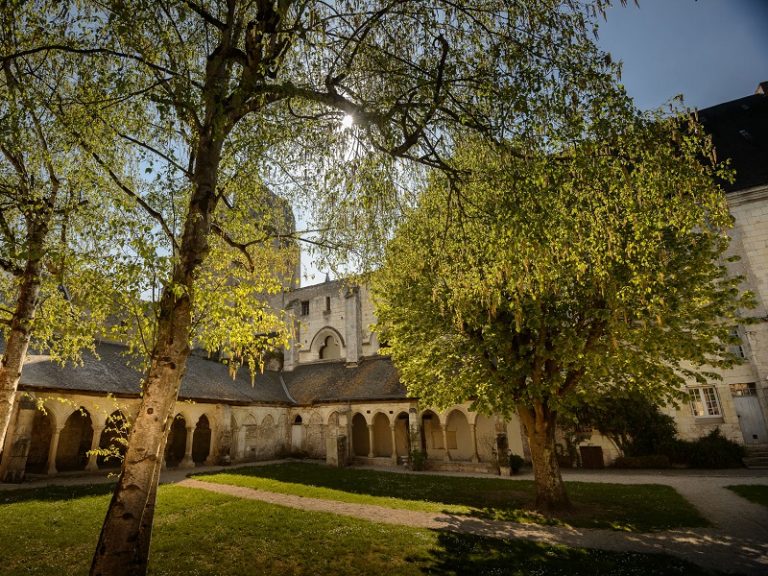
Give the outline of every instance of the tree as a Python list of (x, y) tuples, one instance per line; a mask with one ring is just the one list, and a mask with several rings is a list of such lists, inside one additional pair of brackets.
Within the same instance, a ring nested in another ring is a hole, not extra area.
[[(76, 68), (66, 58), (39, 53), (2, 60), (0, 79), (0, 258), (0, 317), (4, 346), (0, 370), (0, 449), (4, 444), (18, 385), (30, 343), (39, 351), (48, 352), (56, 361), (78, 361), (82, 349), (93, 349), (95, 335), (101, 331), (112, 306), (113, 282), (107, 269), (114, 271), (113, 254), (119, 247), (117, 236), (103, 230), (107, 211), (104, 201), (110, 188), (95, 175), (92, 165), (75, 146), (75, 141), (56, 118), (49, 105), (53, 99), (68, 98), (76, 88)], [(0, 16), (0, 45), (3, 54), (18, 52), (41, 39), (41, 29), (48, 34), (62, 34), (70, 23), (66, 18), (50, 22), (28, 6), (4, 4)]]
[[(139, 189), (126, 186), (119, 171), (111, 168), (110, 148), (81, 133), (93, 157), (131, 199), (141, 206), (164, 235), (169, 254), (157, 310), (157, 324), (142, 390), (142, 405), (132, 428), (124, 466), (103, 526), (91, 574), (138, 574), (146, 571), (154, 498), (163, 445), (188, 357), (200, 276), (211, 251), (211, 234), (244, 256), (275, 229), (265, 224), (253, 239), (223, 225), (231, 197), (243, 198), (261, 182), (282, 184), (313, 196), (313, 205), (323, 210), (316, 242), (325, 242), (332, 232), (380, 224), (376, 216), (398, 209), (397, 187), (371, 184), (381, 174), (391, 183), (407, 164), (452, 171), (445, 159), (457, 134), (468, 129), (495, 139), (524, 134), (542, 140), (559, 131), (573, 131), (568, 112), (582, 108), (611, 81), (612, 68), (590, 42), (591, 21), (607, 2), (585, 5), (580, 0), (439, 2), (342, 0), (323, 4), (301, 0), (202, 2), (101, 2), (89, 13), (91, 22), (63, 41), (30, 49), (24, 54), (56, 50), (90, 59), (93, 77), (112, 86), (98, 97), (106, 106), (82, 99), (93, 125), (112, 128), (114, 139), (134, 144), (134, 157), (144, 156), (147, 169), (160, 176)], [(355, 121), (349, 131), (339, 130), (345, 114)], [(242, 167), (254, 168), (249, 180)], [(350, 141), (359, 143), (350, 154)]]
[(603, 101), (604, 117), (585, 125), (585, 138), (579, 143), (549, 141), (547, 150), (519, 158), (502, 148), (468, 142), (454, 158), (457, 168), (471, 172), (463, 186), (453, 187), (436, 177), (401, 225), (388, 247), (384, 266), (375, 277), (374, 290), (380, 329), (410, 394), (437, 406), (472, 400), (476, 409), (518, 413), (529, 441), (535, 475), (537, 508), (548, 511), (569, 506), (555, 453), (555, 430), (559, 414), (602, 396), (636, 392), (656, 402), (679, 398), (686, 380), (713, 377), (710, 366), (725, 366), (735, 360), (725, 348), (730, 327), (740, 321), (741, 309), (749, 304), (749, 294), (739, 294), (737, 278), (729, 278), (723, 260), (730, 220), (724, 196), (712, 179), (722, 171), (708, 162), (710, 149), (698, 126), (686, 116), (634, 116)]

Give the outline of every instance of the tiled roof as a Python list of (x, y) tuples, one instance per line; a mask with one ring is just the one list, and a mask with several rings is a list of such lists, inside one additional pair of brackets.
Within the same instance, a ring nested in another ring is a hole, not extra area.
[(334, 362), (322, 362), (299, 365), (292, 372), (283, 372), (283, 378), (292, 397), (300, 404), (306, 404), (320, 402), (368, 400), (403, 399), (408, 397), (405, 388), (400, 382), (397, 371), (389, 358), (383, 357), (369, 357), (363, 359), (358, 365), (348, 367), (344, 361)]
[(736, 181), (732, 184), (722, 184), (725, 191), (735, 191), (768, 184), (768, 94), (758, 93), (750, 96), (704, 109), (698, 112), (698, 118), (712, 138), (719, 161), (731, 158), (731, 166), (736, 170)]
[[(126, 347), (116, 344), (100, 343), (97, 347), (98, 358), (90, 353), (83, 354), (83, 366), (62, 366), (54, 362), (47, 355), (31, 355), (23, 369), (20, 385), (21, 389), (29, 390), (40, 389), (138, 396), (140, 390), (139, 385), (142, 374), (136, 369), (128, 365), (131, 360), (125, 355)], [(240, 404), (249, 403), (290, 403), (280, 382), (279, 375), (273, 372), (258, 373), (252, 386), (248, 369), (240, 369), (234, 381), (225, 365), (192, 354), (188, 360), (187, 371), (182, 383), (179, 398), (204, 401), (215, 401)]]

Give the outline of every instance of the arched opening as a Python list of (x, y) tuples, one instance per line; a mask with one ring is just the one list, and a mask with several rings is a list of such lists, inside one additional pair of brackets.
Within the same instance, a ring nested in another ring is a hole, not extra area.
[(444, 445), (441, 426), (439, 416), (431, 410), (427, 410), (422, 413), (421, 422), (422, 420), (421, 433), (421, 450), (427, 454), (427, 458), (442, 458), (444, 454)]
[(379, 457), (392, 456), (392, 441), (389, 420), (385, 414), (379, 412), (374, 416), (373, 423), (374, 451), (373, 449), (374, 456)]
[(303, 427), (302, 423), (303, 421), (301, 416), (297, 415), (294, 419), (293, 424), (291, 428), (291, 451), (295, 453), (301, 452), (303, 449)]
[(321, 458), (325, 456), (325, 428), (321, 416), (317, 413), (313, 413), (310, 417), (305, 431), (306, 435), (304, 442), (305, 450), (310, 457), (317, 458)]
[(69, 416), (60, 435), (55, 467), (59, 471), (70, 471), (83, 470), (88, 462), (88, 457), (87, 453), (91, 447), (93, 432), (91, 417), (87, 411), (81, 407)]
[(329, 335), (324, 340), (322, 345), (319, 350), (319, 359), (325, 360), (328, 359), (339, 359), (341, 356), (341, 347), (339, 343), (333, 335)]
[(357, 456), (367, 457), (369, 453), (370, 449), (368, 430), (367, 423), (363, 415), (357, 412), (352, 419), (352, 441), (354, 454)]
[(128, 426), (127, 420), (120, 410), (116, 410), (106, 420), (104, 429), (101, 434), (99, 445), (100, 450), (106, 450), (110, 453), (98, 456), (97, 461), (99, 468), (117, 468), (121, 466), (127, 448)]
[(202, 415), (197, 422), (193, 435), (192, 456), (194, 464), (203, 464), (210, 454), (211, 434), (211, 430), (209, 421), (206, 415)]
[(495, 457), (496, 443), (496, 420), (478, 413), (476, 417), (476, 433), (478, 457), (483, 462), (489, 462), (494, 461)]
[(36, 410), (34, 415), (30, 446), (25, 466), (25, 473), (42, 474), (47, 473), (47, 469), (48, 457), (53, 430), (53, 426), (51, 417), (40, 410)]
[(447, 448), (452, 460), (471, 460), (473, 453), (471, 434), (466, 416), (459, 410), (454, 410), (449, 414), (446, 424), (446, 434)]
[(165, 454), (166, 465), (169, 467), (174, 467), (178, 465), (184, 457), (186, 446), (186, 422), (183, 416), (177, 415), (173, 420), (166, 445)]
[(409, 416), (408, 413), (402, 412), (397, 415), (395, 422), (395, 445), (396, 453), (398, 457), (408, 457), (410, 452)]

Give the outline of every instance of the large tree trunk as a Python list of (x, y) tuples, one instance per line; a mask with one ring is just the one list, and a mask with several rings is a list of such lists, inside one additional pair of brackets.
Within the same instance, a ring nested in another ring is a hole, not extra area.
[(42, 245), (47, 232), (47, 227), (35, 227), (28, 235), (28, 250), (29, 256), (22, 275), (15, 309), (12, 318), (4, 353), (0, 362), (0, 451), (4, 443), (12, 413), (15, 396), (28, 350), (32, 331), (32, 326), (37, 308), (41, 284), (42, 267), (40, 256)]
[(195, 175), (195, 192), (191, 198), (177, 263), (174, 268), (173, 285), (165, 287), (160, 304), (157, 335), (146, 380), (143, 384), (143, 399), (130, 434), (122, 471), (106, 516), (92, 563), (90, 574), (94, 576), (138, 576), (146, 573), (156, 490), (166, 437), (174, 416), (174, 408), (190, 351), (190, 339), (192, 324), (192, 299), (195, 277), (209, 250), (208, 238), (211, 216), (215, 208), (216, 179), (221, 146), (210, 141), (201, 144)]
[(557, 413), (549, 409), (541, 403), (537, 403), (532, 407), (518, 405), (518, 413), (525, 428), (529, 443), (534, 472), (536, 495), (536, 508), (544, 512), (549, 512), (571, 508), (570, 503), (562, 479), (555, 449), (555, 437)]

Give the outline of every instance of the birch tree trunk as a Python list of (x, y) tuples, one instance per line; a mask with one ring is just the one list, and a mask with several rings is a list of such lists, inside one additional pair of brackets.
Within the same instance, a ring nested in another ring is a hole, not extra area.
[(216, 181), (222, 139), (208, 139), (200, 143), (195, 173), (195, 188), (190, 202), (177, 262), (174, 267), (171, 285), (165, 287), (161, 298), (156, 339), (151, 355), (149, 370), (143, 385), (142, 403), (130, 434), (122, 471), (107, 512), (91, 567), (90, 575), (113, 576), (133, 576), (146, 574), (156, 490), (166, 437), (174, 416), (174, 408), (190, 351), (190, 337), (192, 325), (192, 302), (195, 276), (208, 253), (211, 216), (215, 208)]
[(529, 443), (534, 472), (534, 479), (536, 491), (536, 509), (547, 512), (570, 508), (571, 504), (564, 487), (555, 449), (556, 413), (540, 403), (536, 403), (534, 408), (518, 405), (518, 413), (524, 425)]

